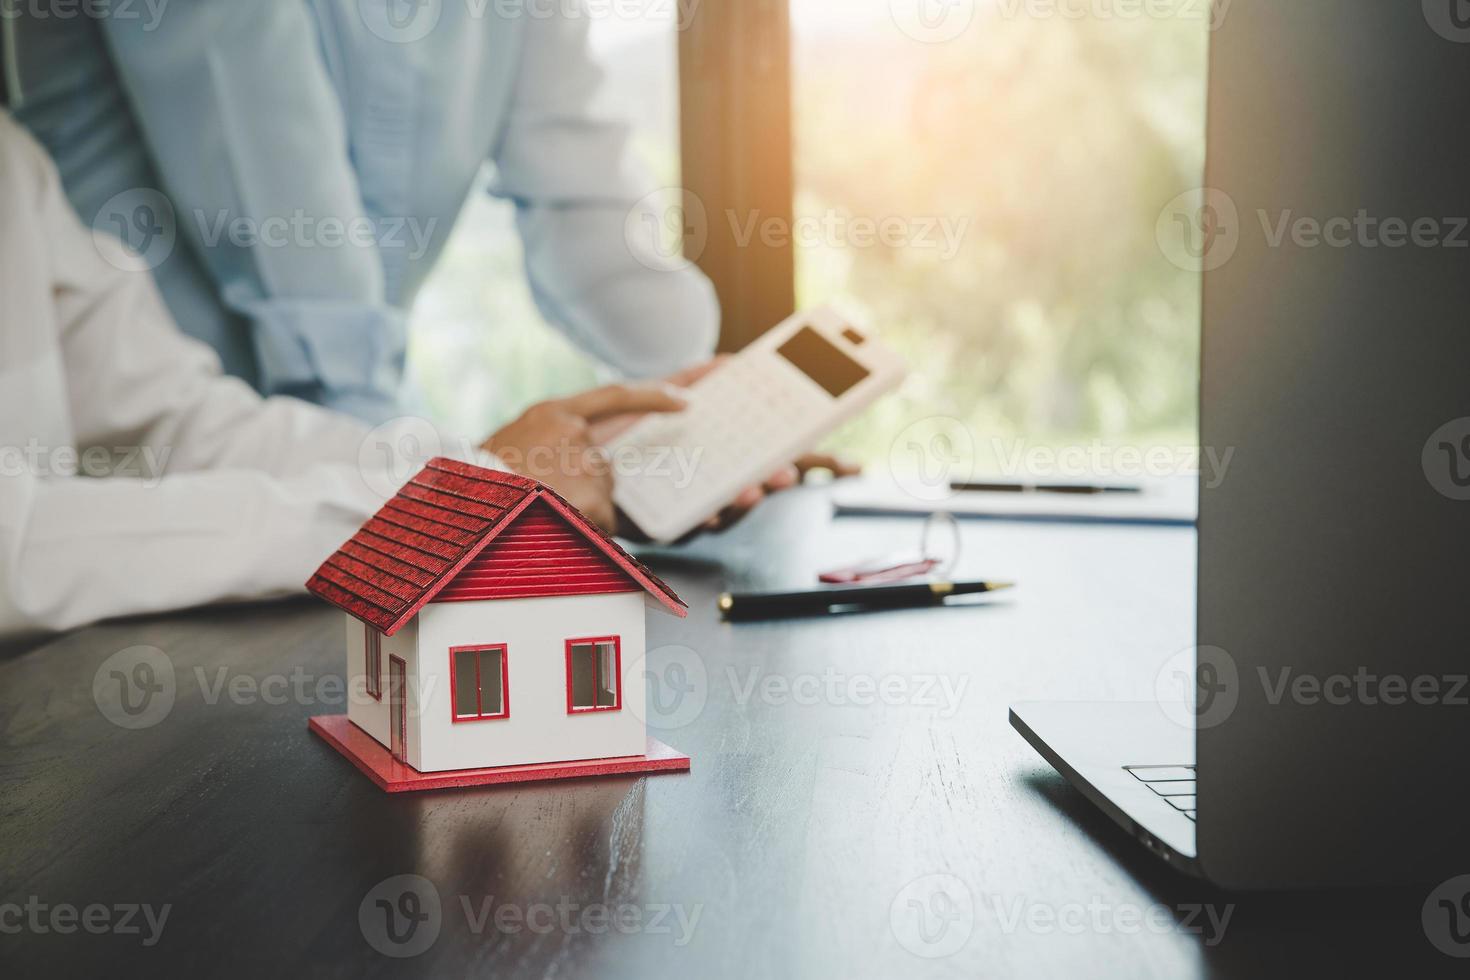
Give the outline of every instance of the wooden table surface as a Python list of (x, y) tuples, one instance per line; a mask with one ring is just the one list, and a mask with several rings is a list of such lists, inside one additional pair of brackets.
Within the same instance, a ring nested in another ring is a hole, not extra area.
[[(1006, 705), (1019, 699), (1149, 700), (1159, 665), (1193, 641), (1194, 532), (1190, 529), (967, 522), (960, 573), (1019, 580), (1018, 591), (965, 607), (727, 625), (714, 615), (715, 596), (728, 585), (806, 584), (819, 567), (918, 544), (919, 523), (906, 519), (830, 519), (821, 489), (808, 488), (775, 501), (731, 534), (652, 561), (691, 604), (690, 618), (650, 617), (650, 730), (694, 757), (691, 773), (386, 796), (305, 728), (308, 716), (342, 711), (340, 614), (306, 599), (115, 623), (76, 632), (0, 662), (0, 960), (6, 976), (190, 976), (799, 977), (1153, 977), (1357, 975), (1363, 967), (1417, 976), (1465, 971), (1428, 943), (1419, 916), (1428, 889), (1277, 896), (1229, 896), (1171, 873), (1089, 807), (1008, 727)], [(143, 657), (173, 676), (174, 693), (115, 725), (94, 699), (94, 681)]]

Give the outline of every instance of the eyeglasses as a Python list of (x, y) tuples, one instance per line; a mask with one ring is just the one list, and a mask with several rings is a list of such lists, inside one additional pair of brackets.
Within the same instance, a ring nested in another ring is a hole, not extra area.
[(960, 556), (962, 539), (958, 521), (948, 511), (937, 511), (928, 516), (922, 528), (918, 551), (893, 553), (860, 562), (856, 564), (819, 573), (818, 580), (828, 584), (876, 584), (899, 581), (930, 575), (943, 578), (954, 569)]

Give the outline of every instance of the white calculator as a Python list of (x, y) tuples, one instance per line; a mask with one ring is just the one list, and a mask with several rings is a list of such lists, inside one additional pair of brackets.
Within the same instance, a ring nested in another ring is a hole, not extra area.
[(614, 501), (644, 533), (660, 543), (678, 539), (720, 511), (742, 488), (762, 482), (770, 473), (799, 456), (902, 380), (906, 370), (901, 357), (870, 333), (828, 306), (794, 314), (686, 390), (688, 408), (679, 413), (650, 415), (613, 440), (608, 447), (617, 476)]

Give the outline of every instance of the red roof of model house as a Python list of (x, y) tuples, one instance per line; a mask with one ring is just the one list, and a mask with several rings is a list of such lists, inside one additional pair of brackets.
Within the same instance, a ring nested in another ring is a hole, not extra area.
[(321, 566), (306, 584), (308, 590), (390, 636), (429, 602), (597, 594), (645, 590), (676, 615), (685, 616), (688, 608), (668, 586), (554, 491), (534, 480), (445, 458), (434, 458)]

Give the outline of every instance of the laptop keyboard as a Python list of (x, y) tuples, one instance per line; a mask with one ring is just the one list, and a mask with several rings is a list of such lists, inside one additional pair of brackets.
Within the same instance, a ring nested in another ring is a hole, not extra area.
[(1154, 765), (1144, 766), (1135, 765), (1122, 767), (1170, 805), (1192, 820), (1196, 820), (1197, 800), (1196, 766), (1191, 765)]

